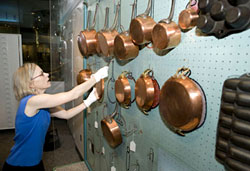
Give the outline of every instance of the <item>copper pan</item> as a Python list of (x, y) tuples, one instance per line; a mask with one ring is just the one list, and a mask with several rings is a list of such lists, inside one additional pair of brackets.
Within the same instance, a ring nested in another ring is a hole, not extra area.
[(131, 72), (124, 71), (118, 78), (115, 82), (115, 95), (117, 100), (121, 106), (128, 109), (132, 102), (133, 103), (135, 99), (131, 101), (131, 87), (128, 79), (130, 79), (134, 81), (135, 83), (135, 79), (133, 77)]
[(138, 45), (142, 45), (148, 43), (149, 43), (153, 40), (152, 39), (151, 33), (156, 23), (153, 19), (153, 18), (149, 16), (149, 13), (151, 9), (152, 4), (152, 0), (148, 0), (148, 4), (147, 8), (145, 12), (141, 14), (131, 21), (129, 30), (130, 32), (130, 34), (134, 43)]
[[(189, 132), (201, 126), (205, 119), (206, 109), (206, 105), (205, 96), (200, 86), (193, 80), (189, 78), (190, 73), (190, 69), (186, 68), (180, 68), (175, 75), (168, 79), (164, 84), (161, 90), (159, 108), (161, 116), (163, 120), (172, 130), (181, 135), (185, 134), (182, 132)], [(180, 75), (179, 72), (183, 72)]]
[(101, 122), (101, 126), (104, 138), (106, 139), (109, 145), (113, 148), (117, 147), (118, 146), (122, 143), (122, 137), (120, 129), (117, 123), (113, 118), (117, 114), (117, 107), (118, 105), (116, 103), (116, 108), (114, 112), (111, 115), (107, 115)]
[[(138, 56), (139, 52), (139, 46), (134, 44), (132, 40), (132, 38), (129, 34), (129, 31), (124, 31), (124, 29), (122, 25), (121, 24), (122, 33), (121, 33), (115, 37), (114, 44), (114, 52), (116, 57), (121, 60), (129, 60), (133, 59)], [(135, 0), (134, 5), (133, 3), (132, 8), (131, 21), (134, 17), (134, 12), (137, 0)]]
[[(148, 111), (152, 108), (156, 107), (158, 105), (159, 101), (159, 97), (155, 97), (158, 96), (159, 96), (159, 86), (157, 91), (158, 82), (156, 85), (155, 79), (153, 75), (153, 71), (149, 69), (148, 69), (144, 71), (144, 72), (136, 82), (135, 87), (135, 91), (136, 101), (137, 105), (141, 111), (145, 114), (149, 114), (146, 112)], [(152, 73), (152, 75), (149, 74)]]
[(174, 14), (175, 4), (175, 0), (172, 0), (171, 9), (170, 13), (168, 18), (166, 19), (161, 20), (159, 23), (154, 26), (152, 33), (153, 47), (158, 49), (163, 50), (171, 49), (175, 47), (180, 43), (181, 37), (181, 32), (177, 24), (173, 21), (172, 20)]
[(198, 5), (197, 0), (190, 0), (190, 2), (188, 4), (186, 9), (182, 11), (179, 15), (178, 23), (179, 27), (183, 30), (189, 30), (196, 26), (198, 18), (199, 18), (198, 11), (198, 7), (197, 7)]
[[(89, 56), (97, 53), (96, 50), (96, 46), (97, 42), (95, 37), (96, 33), (96, 30), (94, 29), (96, 21), (96, 16), (99, 4), (97, 2), (96, 7), (93, 22), (91, 27), (89, 29), (87, 25), (87, 29), (83, 31), (81, 31), (78, 37), (78, 46), (80, 51), (83, 56)], [(89, 10), (88, 15), (88, 24), (89, 26), (90, 14), (91, 14)]]
[[(92, 72), (90, 69), (84, 69), (80, 71), (77, 76), (77, 83), (78, 85), (82, 83), (83, 83), (91, 78)], [(101, 79), (100, 81), (95, 84), (95, 88), (96, 88), (99, 99), (98, 100), (99, 102), (102, 101), (103, 97), (102, 99), (104, 92), (104, 79)]]
[(102, 34), (100, 33), (103, 32), (107, 31), (108, 25), (109, 13), (109, 9), (110, 8), (106, 7), (105, 14), (105, 20), (103, 28), (98, 32), (97, 33), (95, 36), (95, 37), (97, 41), (96, 50), (98, 55), (101, 56), (103, 55), (100, 48), (100, 42), (98, 40), (98, 34)]
[(113, 24), (110, 29), (106, 30), (108, 31), (98, 32), (97, 37), (98, 43), (99, 43), (102, 54), (107, 57), (114, 56), (114, 40), (118, 33), (116, 28), (118, 23), (117, 20), (118, 20), (118, 16), (120, 8), (120, 3), (118, 3), (116, 7), (116, 12)]

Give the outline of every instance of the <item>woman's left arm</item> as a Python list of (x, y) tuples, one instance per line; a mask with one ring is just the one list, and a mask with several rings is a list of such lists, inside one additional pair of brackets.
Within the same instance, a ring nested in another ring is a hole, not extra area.
[(62, 119), (68, 119), (66, 120), (70, 119), (81, 112), (86, 108), (86, 105), (83, 103), (79, 104), (79, 105), (68, 110), (66, 110), (60, 106), (55, 107), (50, 109), (51, 115), (52, 117), (56, 117)]

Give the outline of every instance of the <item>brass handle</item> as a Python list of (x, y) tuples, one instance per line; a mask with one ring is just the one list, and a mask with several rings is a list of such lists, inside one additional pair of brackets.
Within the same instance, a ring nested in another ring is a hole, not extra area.
[(154, 73), (153, 74), (153, 70), (149, 69), (146, 69), (143, 73), (143, 75), (142, 73), (143, 77), (145, 77), (149, 75), (149, 73), (152, 73), (152, 76), (150, 77), (152, 77)]
[[(189, 68), (181, 67), (183, 68), (179, 68), (173, 77), (176, 78), (180, 78), (184, 79), (190, 75), (191, 71)], [(182, 72), (181, 73), (181, 74), (178, 73)]]

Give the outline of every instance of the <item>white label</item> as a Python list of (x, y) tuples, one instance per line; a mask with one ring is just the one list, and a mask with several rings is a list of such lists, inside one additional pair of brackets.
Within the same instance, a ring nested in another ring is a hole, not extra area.
[(96, 128), (98, 128), (98, 123), (99, 122), (95, 121), (94, 126)]
[(116, 171), (116, 169), (113, 165), (111, 168), (111, 171)]
[(134, 141), (131, 141), (130, 144), (130, 150), (134, 152), (136, 151), (136, 145)]
[(104, 156), (105, 153), (105, 149), (106, 148), (102, 147), (102, 152)]

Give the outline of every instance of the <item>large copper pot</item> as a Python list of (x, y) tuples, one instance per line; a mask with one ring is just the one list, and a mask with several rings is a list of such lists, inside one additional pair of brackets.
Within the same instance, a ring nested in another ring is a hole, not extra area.
[[(164, 84), (161, 90), (160, 95), (160, 99), (159, 108), (161, 116), (163, 120), (172, 130), (181, 135), (185, 134), (182, 132), (188, 132), (193, 130), (201, 126), (205, 119), (206, 111), (206, 103), (205, 96), (201, 88), (198, 83), (193, 80), (189, 78), (191, 71), (187, 68), (180, 68), (175, 75), (168, 79)], [(183, 72), (180, 75), (179, 72)]]
[(113, 118), (117, 114), (117, 106), (119, 105), (116, 105), (116, 109), (115, 110), (111, 115), (107, 115), (101, 122), (101, 126), (104, 138), (106, 139), (109, 145), (113, 148), (117, 147), (118, 146), (122, 143), (122, 137), (120, 129), (117, 123)]
[[(98, 53), (96, 52), (96, 48), (97, 42), (95, 37), (96, 33), (96, 30), (94, 29), (96, 21), (96, 16), (99, 4), (97, 2), (96, 7), (93, 22), (91, 27), (89, 29), (87, 25), (87, 29), (83, 31), (81, 31), (78, 37), (78, 46), (80, 51), (83, 56), (88, 56)], [(89, 26), (90, 14), (91, 14), (89, 10), (88, 15), (88, 24)]]
[[(77, 76), (77, 83), (78, 85), (82, 83), (83, 83), (91, 78), (92, 72), (90, 69), (84, 69), (80, 71)], [(98, 101), (102, 101), (103, 97), (102, 99), (104, 92), (104, 79), (101, 79), (100, 81), (95, 84), (95, 89), (96, 87), (97, 93), (99, 98)]]
[(117, 23), (118, 17), (118, 16), (120, 8), (120, 3), (118, 3), (118, 5), (116, 7), (116, 12), (113, 24), (110, 29), (109, 29), (106, 31), (98, 32), (97, 35), (97, 39), (100, 46), (101, 51), (103, 55), (107, 57), (114, 56), (114, 40), (115, 38), (118, 34), (117, 30), (117, 26), (118, 22)]
[(191, 29), (196, 26), (198, 18), (199, 18), (198, 11), (199, 11), (198, 8), (198, 2), (195, 0), (190, 0), (190, 2), (188, 4), (186, 9), (182, 11), (179, 15), (178, 23), (179, 27), (183, 30), (187, 30)]
[(177, 24), (173, 21), (172, 20), (174, 14), (175, 4), (175, 0), (172, 0), (171, 9), (170, 13), (168, 18), (166, 19), (161, 20), (158, 24), (155, 25), (153, 29), (152, 34), (153, 47), (158, 49), (163, 50), (171, 49), (175, 47), (180, 43), (181, 37), (181, 32)]
[[(128, 31), (124, 31), (124, 29), (122, 25), (121, 24), (122, 33), (121, 33), (115, 37), (114, 44), (114, 49), (115, 55), (118, 59), (123, 60), (129, 60), (133, 59), (138, 56), (139, 52), (139, 46), (134, 44), (132, 40), (132, 38)], [(135, 0), (134, 5), (133, 3), (132, 8), (131, 21), (134, 17), (134, 14), (136, 3), (137, 0)]]
[(149, 43), (153, 40), (152, 39), (151, 33), (156, 23), (153, 19), (153, 18), (149, 16), (152, 4), (152, 0), (149, 0), (147, 8), (145, 12), (141, 14), (131, 21), (129, 30), (130, 32), (130, 34), (134, 43), (138, 45), (142, 45), (148, 43)]
[(99, 31), (97, 33), (95, 36), (95, 37), (97, 41), (96, 50), (98, 55), (101, 56), (103, 55), (100, 47), (100, 42), (98, 40), (98, 34), (101, 34), (102, 32), (106, 32), (108, 27), (109, 13), (109, 9), (110, 8), (106, 7), (105, 14), (105, 20), (103, 28)]
[(131, 87), (129, 81), (129, 79), (133, 80), (135, 83), (135, 79), (133, 77), (131, 72), (124, 71), (118, 78), (115, 82), (115, 95), (118, 102), (125, 108), (129, 108), (132, 102), (133, 103), (135, 99), (133, 100), (131, 100)]
[[(137, 105), (141, 111), (145, 114), (149, 114), (146, 112), (148, 111), (153, 108), (154, 108), (159, 104), (159, 100), (160, 90), (159, 85), (155, 78), (154, 79), (153, 71), (149, 69), (148, 69), (144, 71), (144, 72), (136, 82), (135, 87), (135, 91), (136, 101)], [(152, 75), (149, 74), (151, 73)]]

